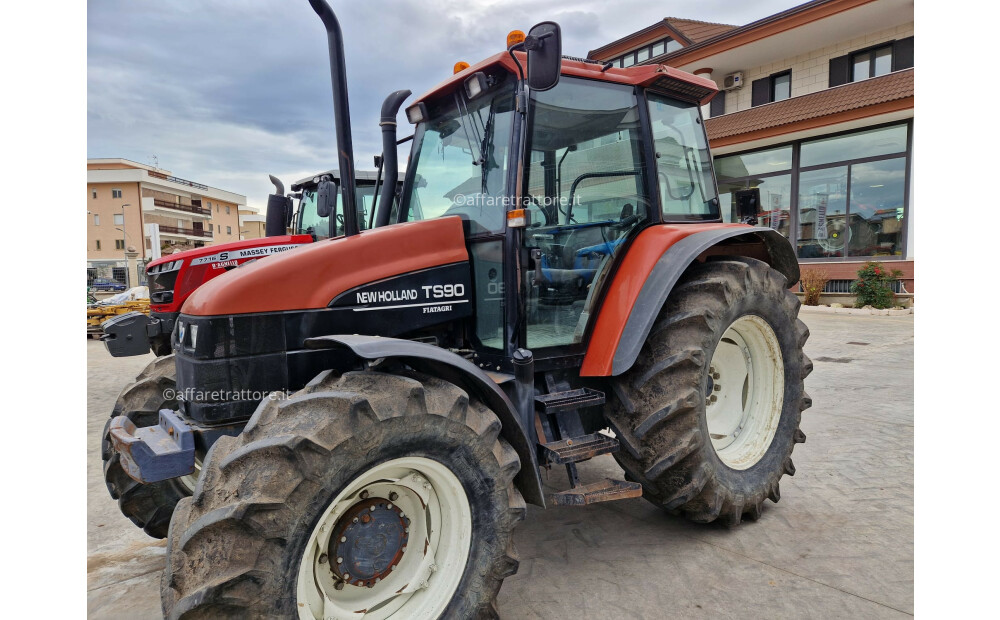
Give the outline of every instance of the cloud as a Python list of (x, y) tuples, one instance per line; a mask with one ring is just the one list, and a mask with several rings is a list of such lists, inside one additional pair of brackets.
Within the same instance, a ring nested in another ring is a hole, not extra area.
[[(130, 0), (92, 0), (88, 5), (88, 157), (122, 157), (149, 164), (155, 154), (160, 166), (179, 176), (246, 195), (250, 205), (263, 207), (271, 187), (266, 175), (275, 173), (287, 184), (317, 171), (337, 167), (325, 30), (305, 0), (224, 0), (141, 2)], [(373, 169), (372, 157), (381, 151), (378, 117), (382, 99), (393, 90), (409, 88), (418, 96), (449, 76), (455, 61), (474, 62), (502, 50), (507, 32), (550, 19), (561, 23), (565, 54), (578, 56), (666, 17), (663, 13), (708, 21), (743, 24), (793, 6), (789, 0), (768, 0), (747, 6), (720, 0), (678, 0), (670, 5), (634, 0), (611, 3), (595, 0), (527, 1), (446, 0), (433, 3), (401, 0), (381, 2), (332, 1), (344, 32), (356, 168)], [(400, 115), (400, 134), (410, 127)]]

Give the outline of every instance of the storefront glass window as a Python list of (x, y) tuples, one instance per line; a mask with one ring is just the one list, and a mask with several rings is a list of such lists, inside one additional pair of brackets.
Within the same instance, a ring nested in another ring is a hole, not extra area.
[(801, 147), (800, 166), (804, 167), (864, 158), (906, 152), (907, 130), (906, 124), (889, 127), (865, 131), (803, 143)]
[(731, 178), (741, 178), (753, 175), (759, 175), (773, 173), (791, 169), (792, 165), (792, 146), (785, 146), (780, 148), (722, 157), (715, 160), (716, 172), (720, 179)]
[(845, 257), (845, 244), (847, 236), (847, 179), (848, 169), (845, 165), (833, 168), (804, 172), (799, 175), (798, 209), (799, 226), (798, 235), (798, 257), (803, 258)]
[(736, 210), (735, 191), (758, 188), (760, 192), (761, 206), (758, 215), (758, 226), (768, 227), (778, 231), (787, 238), (790, 232), (791, 184), (791, 174), (787, 174), (758, 179), (752, 179), (745, 181), (719, 182), (720, 204), (724, 222), (739, 222)]
[(893, 159), (852, 165), (851, 169), (849, 254), (855, 256), (900, 256), (902, 252), (902, 234), (905, 211), (904, 201), (905, 171), (906, 158)]

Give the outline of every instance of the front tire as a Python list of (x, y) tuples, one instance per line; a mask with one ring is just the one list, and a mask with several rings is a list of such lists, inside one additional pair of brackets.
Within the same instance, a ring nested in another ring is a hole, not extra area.
[(401, 617), (493, 617), (495, 597), (504, 578), (514, 573), (518, 565), (511, 530), (524, 515), (526, 505), (512, 482), (521, 465), (514, 449), (499, 436), (500, 424), (494, 413), (449, 382), (401, 369), (396, 375), (376, 372), (323, 373), (287, 400), (265, 399), (239, 437), (219, 439), (210, 450), (194, 496), (181, 501), (171, 525), (161, 596), (164, 615), (169, 618), (262, 617), (361, 617), (370, 618)]
[(171, 354), (154, 360), (137, 376), (136, 380), (123, 389), (105, 426), (102, 441), (102, 457), (105, 482), (111, 498), (117, 500), (121, 513), (153, 538), (163, 538), (167, 536), (171, 516), (178, 501), (193, 492), (195, 477), (191, 476), (145, 484), (136, 481), (127, 475), (121, 465), (119, 455), (114, 451), (110, 437), (110, 425), (113, 418), (119, 415), (124, 415), (140, 428), (157, 424), (159, 409), (177, 409), (175, 372), (175, 357)]
[(802, 383), (813, 365), (801, 350), (810, 332), (797, 317), (800, 304), (782, 276), (760, 260), (728, 257), (722, 260), (692, 266), (671, 293), (634, 366), (612, 384), (617, 398), (610, 416), (623, 447), (615, 456), (630, 477), (644, 485), (644, 496), (651, 502), (701, 523), (722, 519), (729, 525), (738, 525), (743, 517), (758, 519), (765, 499), (780, 500), (779, 481), (784, 474), (795, 475), (790, 455), (795, 444), (806, 440), (799, 426), (801, 412), (812, 405)]

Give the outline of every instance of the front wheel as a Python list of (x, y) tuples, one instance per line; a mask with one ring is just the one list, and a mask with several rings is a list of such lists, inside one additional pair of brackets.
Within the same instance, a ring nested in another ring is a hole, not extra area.
[(730, 258), (693, 266), (672, 291), (634, 366), (614, 383), (617, 401), (610, 416), (624, 448), (615, 455), (629, 476), (644, 485), (644, 498), (701, 523), (722, 519), (734, 526), (745, 516), (756, 520), (766, 499), (778, 502), (780, 477), (795, 474), (790, 455), (795, 444), (806, 440), (799, 426), (801, 412), (812, 404), (802, 385), (813, 366), (802, 350), (809, 331), (797, 317), (800, 302), (788, 289), (784, 277), (764, 263), (750, 258)]
[(521, 465), (515, 451), (499, 436), (500, 424), (495, 414), (451, 383), (402, 369), (394, 374), (373, 372), (325, 373), (287, 400), (264, 400), (239, 437), (219, 439), (209, 452), (195, 496), (181, 501), (172, 520), (161, 594), (166, 617), (455, 618), (495, 616), (494, 599), (504, 578), (517, 570), (511, 530), (524, 515), (525, 503), (512, 482)]

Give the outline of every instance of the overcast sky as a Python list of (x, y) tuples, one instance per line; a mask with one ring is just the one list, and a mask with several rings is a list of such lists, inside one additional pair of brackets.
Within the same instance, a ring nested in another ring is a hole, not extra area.
[[(325, 30), (306, 0), (171, 0), (152, 2), (129, 0), (89, 0), (88, 9), (88, 157), (120, 157), (147, 164), (157, 163), (177, 176), (246, 195), (249, 205), (262, 208), (272, 187), (266, 177), (271, 172), (289, 184), (314, 172), (337, 167)], [(730, 0), (618, 1), (579, 0), (531, 1), (359, 1), (332, 0), (344, 32), (356, 168), (373, 169), (372, 156), (381, 151), (378, 117), (382, 100), (391, 91), (408, 87), (417, 97), (448, 76), (455, 61), (475, 62), (504, 49), (506, 33), (513, 29), (528, 30), (534, 23), (553, 19), (563, 27), (563, 54), (585, 56), (588, 51), (670, 16), (742, 25), (802, 3), (796, 0), (759, 0), (742, 4)], [(400, 136), (410, 133), (401, 112)]]

